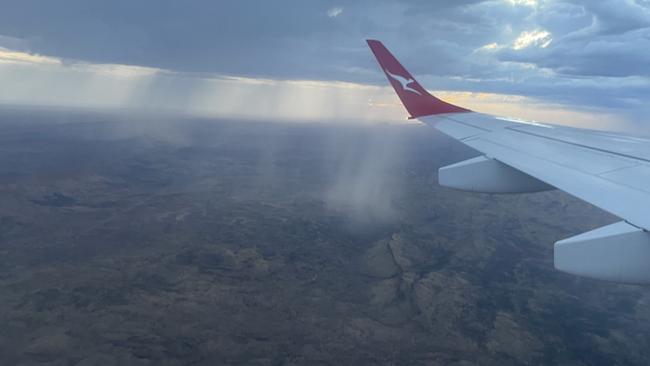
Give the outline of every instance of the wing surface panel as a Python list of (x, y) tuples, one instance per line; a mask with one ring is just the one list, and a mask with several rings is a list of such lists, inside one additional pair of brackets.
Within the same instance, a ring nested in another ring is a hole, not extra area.
[[(459, 138), (468, 128), (466, 124), (445, 118), (445, 122), (440, 122), (434, 126), (443, 132), (486, 155), (605, 210), (623, 218), (633, 224), (643, 228), (650, 228), (650, 218), (646, 208), (650, 200), (650, 166), (643, 160), (606, 151), (606, 146), (601, 148), (594, 142), (590, 143), (595, 147), (589, 147), (551, 138), (553, 134), (545, 133), (543, 137), (530, 133), (530, 127), (526, 127), (525, 133), (510, 125), (505, 126), (500, 122), (495, 123), (498, 127), (487, 131), (476, 128), (473, 135), (467, 138)], [(481, 117), (486, 126), (490, 126), (490, 118)], [(463, 118), (455, 114), (454, 119)], [(548, 129), (540, 126), (539, 129)]]

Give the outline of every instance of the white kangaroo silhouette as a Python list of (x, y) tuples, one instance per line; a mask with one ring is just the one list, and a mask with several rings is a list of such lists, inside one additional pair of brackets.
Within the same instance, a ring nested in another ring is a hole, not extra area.
[(418, 91), (409, 86), (409, 84), (413, 83), (415, 79), (409, 79), (399, 75), (394, 74), (385, 69), (383, 70), (393, 79), (400, 83), (403, 90), (406, 90), (415, 93), (419, 95), (423, 95)]

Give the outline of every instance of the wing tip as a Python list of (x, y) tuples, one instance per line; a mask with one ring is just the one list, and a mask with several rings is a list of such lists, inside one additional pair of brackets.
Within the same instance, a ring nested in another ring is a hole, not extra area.
[(445, 102), (428, 93), (408, 71), (380, 41), (375, 39), (365, 39), (368, 45), (395, 91), (412, 118), (416, 118), (431, 115), (449, 113), (471, 112), (471, 110)]

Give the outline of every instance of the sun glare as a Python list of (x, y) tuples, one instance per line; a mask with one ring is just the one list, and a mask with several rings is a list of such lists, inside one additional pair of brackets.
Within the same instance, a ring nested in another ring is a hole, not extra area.
[(524, 49), (532, 46), (536, 46), (540, 48), (545, 48), (549, 46), (552, 42), (551, 33), (547, 31), (543, 30), (534, 30), (532, 31), (525, 31), (520, 34), (515, 40), (512, 47), (513, 49), (518, 50)]

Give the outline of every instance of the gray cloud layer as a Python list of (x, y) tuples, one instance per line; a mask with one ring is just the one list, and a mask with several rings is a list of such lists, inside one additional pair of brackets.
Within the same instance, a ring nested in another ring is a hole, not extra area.
[[(362, 41), (369, 37), (382, 39), (429, 87), (526, 95), (569, 104), (621, 107), (642, 104), (642, 94), (650, 93), (650, 0), (571, 0), (541, 1), (535, 6), (525, 5), (526, 1), (431, 0), (363, 0), (345, 3), (330, 0), (232, 1), (115, 0), (111, 1), (68, 0), (64, 3), (45, 0), (5, 0), (0, 5), (0, 45), (58, 57), (104, 63), (116, 63), (149, 66), (190, 73), (211, 73), (285, 79), (338, 80), (371, 83), (385, 83)], [(546, 31), (552, 41), (543, 49), (539, 44), (516, 50), (511, 47), (522, 32)], [(494, 42), (493, 48), (480, 48)]]

